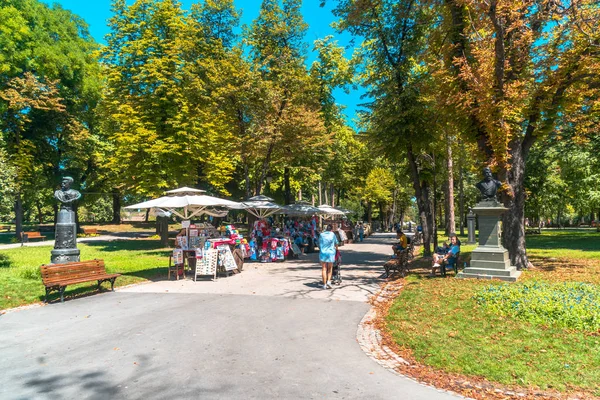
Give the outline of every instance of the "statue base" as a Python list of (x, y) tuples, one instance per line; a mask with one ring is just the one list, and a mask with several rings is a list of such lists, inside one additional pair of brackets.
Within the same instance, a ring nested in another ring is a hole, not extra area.
[(501, 244), (501, 217), (507, 209), (499, 203), (495, 201), (481, 201), (472, 210), (477, 214), (479, 222), (479, 245), (472, 253), (471, 261), (470, 265), (457, 275), (457, 278), (492, 279), (499, 279), (505, 281), (513, 282), (517, 280), (521, 274), (521, 271), (517, 271), (516, 267), (510, 265), (510, 260), (508, 252)]
[(69, 209), (63, 208), (58, 212), (55, 233), (55, 243), (54, 250), (51, 251), (51, 264), (57, 264), (69, 262), (76, 262), (80, 261), (80, 250), (77, 249), (76, 242), (77, 233), (74, 212)]
[(80, 262), (80, 250), (76, 248), (74, 249), (55, 249), (51, 251), (51, 264), (60, 264), (70, 262)]

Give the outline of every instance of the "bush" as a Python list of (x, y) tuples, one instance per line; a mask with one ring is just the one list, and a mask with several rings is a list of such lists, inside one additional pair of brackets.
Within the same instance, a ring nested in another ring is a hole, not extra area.
[(592, 284), (575, 282), (554, 283), (536, 282), (526, 282), (517, 284), (508, 284), (488, 286), (478, 291), (474, 297), (478, 304), (491, 311), (501, 315), (510, 316), (536, 324), (553, 325), (578, 330), (595, 332), (600, 331), (600, 287)]
[(40, 280), (41, 278), (40, 266), (26, 266), (26, 267), (22, 267), (18, 269), (17, 274), (20, 278), (32, 280)]
[(0, 253), (0, 268), (7, 268), (11, 267), (12, 263), (12, 262), (9, 256), (5, 254)]

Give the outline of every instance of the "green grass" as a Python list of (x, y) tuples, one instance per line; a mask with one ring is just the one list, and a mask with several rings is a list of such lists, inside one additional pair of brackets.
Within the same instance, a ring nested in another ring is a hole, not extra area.
[[(475, 296), (490, 285), (501, 285), (500, 282), (461, 280), (450, 278), (424, 279), (425, 270), (417, 270), (407, 278), (407, 284), (390, 309), (387, 319), (387, 327), (398, 345), (409, 350), (416, 359), (424, 364), (450, 372), (480, 377), (502, 384), (555, 389), (560, 391), (581, 390), (600, 396), (600, 332), (587, 332), (564, 328), (557, 324), (525, 321), (508, 316), (477, 303)], [(522, 274), (521, 282), (547, 282), (549, 286), (557, 282), (584, 282), (595, 285), (600, 285), (600, 234), (590, 230), (545, 230), (542, 235), (527, 236), (527, 245), (535, 268)], [(474, 246), (463, 246), (462, 254), (467, 260)]]
[[(116, 287), (166, 276), (170, 250), (161, 248), (158, 240), (129, 240), (120, 241), (79, 244), (82, 260), (97, 259), (104, 259), (107, 271), (113, 273), (119, 273), (124, 274), (116, 280)], [(43, 301), (45, 291), (41, 279), (39, 268), (43, 263), (49, 263), (52, 247), (44, 246), (42, 247), (24, 247), (0, 251), (3, 256), (0, 260), (0, 309), (4, 309), (27, 304)], [(95, 281), (87, 284), (68, 286), (65, 294), (69, 296), (96, 291)], [(55, 291), (50, 299), (54, 299), (58, 296)]]

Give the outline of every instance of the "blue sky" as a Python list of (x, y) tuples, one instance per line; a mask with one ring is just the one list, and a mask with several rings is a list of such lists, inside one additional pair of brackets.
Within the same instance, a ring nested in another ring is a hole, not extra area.
[[(352, 37), (345, 33), (340, 35), (333, 30), (330, 25), (336, 19), (331, 11), (335, 2), (329, 0), (324, 8), (319, 7), (321, 0), (303, 0), (302, 12), (305, 20), (310, 26), (305, 38), (311, 50), (313, 41), (332, 34), (341, 46), (348, 46)], [(42, 0), (49, 4), (57, 3), (83, 18), (88, 24), (91, 35), (100, 43), (105, 43), (104, 37), (109, 31), (106, 22), (111, 16), (111, 0), (95, 0), (91, 1), (73, 0)], [(353, 125), (352, 121), (355, 117), (357, 105), (361, 103), (360, 96), (363, 91), (359, 90), (347, 94), (338, 89), (335, 94), (337, 103), (345, 106), (349, 122)], [(242, 24), (249, 24), (258, 16), (261, 0), (234, 0), (237, 8), (242, 10)], [(180, 0), (184, 9), (188, 10), (194, 0)], [(349, 58), (353, 52), (353, 48), (347, 48), (346, 53)], [(315, 57), (309, 56), (310, 63)]]

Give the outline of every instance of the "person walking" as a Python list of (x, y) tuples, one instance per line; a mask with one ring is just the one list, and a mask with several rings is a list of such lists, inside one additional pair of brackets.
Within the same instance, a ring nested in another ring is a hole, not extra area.
[(363, 222), (358, 222), (357, 226), (357, 230), (360, 242), (363, 242), (364, 236), (364, 226)]
[(336, 235), (332, 232), (333, 228), (331, 224), (326, 225), (326, 231), (321, 233), (319, 237), (319, 257), (322, 268), (322, 273), (323, 289), (330, 289), (333, 269), (333, 263), (335, 262), (335, 258), (338, 246), (338, 241)]

